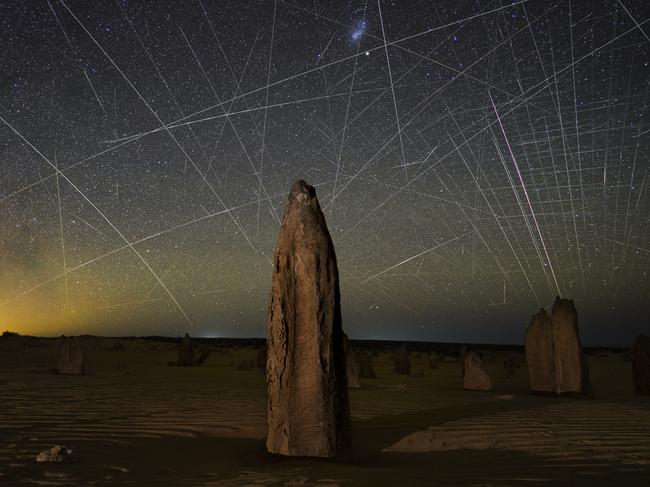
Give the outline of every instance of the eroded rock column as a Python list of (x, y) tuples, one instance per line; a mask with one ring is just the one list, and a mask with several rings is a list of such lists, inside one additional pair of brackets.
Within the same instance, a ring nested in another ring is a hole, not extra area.
[(530, 388), (533, 393), (554, 395), (556, 391), (555, 359), (553, 330), (551, 318), (543, 308), (538, 313), (534, 315), (526, 333), (525, 347), (530, 383)]
[(553, 330), (556, 384), (556, 394), (582, 395), (590, 392), (590, 386), (589, 373), (579, 337), (577, 312), (573, 300), (564, 299), (557, 297), (552, 310), (551, 318)]
[(267, 449), (272, 453), (294, 456), (331, 457), (340, 454), (349, 438), (349, 412), (345, 358), (342, 329), (338, 272), (335, 251), (314, 189), (302, 180), (293, 185), (285, 211), (276, 250), (267, 322), (268, 356), (267, 360), (268, 402), (267, 420), (268, 424)]

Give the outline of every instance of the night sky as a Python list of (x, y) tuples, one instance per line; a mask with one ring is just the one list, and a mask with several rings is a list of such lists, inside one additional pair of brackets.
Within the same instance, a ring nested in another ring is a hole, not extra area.
[(521, 343), (531, 315), (560, 296), (575, 299), (585, 344), (628, 345), (636, 333), (650, 330), (650, 4), (644, 0), (413, 1), (365, 0), (337, 1), (152, 1), (25, 0), (0, 2), (0, 327), (22, 333), (127, 335), (264, 336), (273, 254), (287, 195), (293, 180), (304, 179), (315, 186), (336, 247), (341, 281), (344, 329), (354, 338)]

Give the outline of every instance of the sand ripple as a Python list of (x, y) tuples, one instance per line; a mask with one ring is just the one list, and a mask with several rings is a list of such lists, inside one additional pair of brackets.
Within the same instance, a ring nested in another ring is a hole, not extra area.
[(451, 421), (409, 435), (383, 451), (390, 452), (425, 452), (467, 449), (503, 449), (580, 461), (589, 459), (622, 463), (650, 464), (650, 408), (646, 405), (626, 405), (588, 401), (572, 401), (558, 400), (558, 404), (537, 408), (503, 412)]

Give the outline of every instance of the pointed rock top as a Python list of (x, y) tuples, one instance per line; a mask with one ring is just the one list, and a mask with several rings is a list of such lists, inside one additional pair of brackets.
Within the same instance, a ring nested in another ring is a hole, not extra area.
[[(313, 187), (303, 180), (298, 180), (293, 185), (289, 194), (287, 208), (285, 212), (285, 216), (289, 215), (304, 214), (312, 214), (319, 215), (321, 212), (320, 206), (318, 201), (315, 188)], [(324, 224), (324, 218), (322, 218)]]
[[(326, 259), (331, 254), (335, 262), (335, 254), (331, 237), (314, 188), (302, 180), (298, 180), (293, 185), (288, 197), (287, 205), (283, 216), (279, 239), (276, 249), (276, 256), (284, 255), (291, 260), (299, 253), (307, 252), (303, 257), (311, 255)], [(338, 275), (335, 268), (333, 273)]]
[(540, 308), (538, 312), (532, 316), (532, 321), (535, 322), (536, 320), (540, 320), (544, 322), (549, 321), (550, 321), (550, 316), (547, 311), (543, 308)]
[(565, 299), (558, 296), (555, 301), (551, 313), (554, 320), (557, 318), (567, 316), (577, 316), (577, 312), (574, 301), (571, 299)]
[(556, 296), (556, 300), (555, 300), (553, 308), (560, 307), (569, 307), (575, 309), (575, 305), (573, 300), (571, 299), (565, 299), (558, 296)]
[(297, 180), (293, 185), (290, 192), (289, 197), (290, 202), (294, 201), (301, 202), (316, 198), (316, 192), (314, 188), (303, 180)]

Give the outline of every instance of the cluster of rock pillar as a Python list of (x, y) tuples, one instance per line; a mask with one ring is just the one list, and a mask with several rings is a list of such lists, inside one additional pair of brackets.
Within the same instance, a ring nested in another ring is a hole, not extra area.
[[(334, 247), (314, 189), (303, 181), (296, 181), (290, 192), (276, 249), (267, 319), (267, 346), (259, 350), (256, 362), (259, 370), (266, 370), (268, 389), (268, 431), (266, 445), (269, 452), (289, 456), (338, 457), (350, 443), (350, 419), (348, 387), (360, 387), (359, 378), (376, 378), (368, 354), (354, 355), (342, 327), (338, 269)], [(589, 373), (579, 337), (577, 312), (573, 301), (557, 297), (550, 316), (543, 308), (533, 318), (526, 335), (526, 350), (531, 390), (535, 393), (559, 395), (586, 395), (591, 391)], [(642, 334), (637, 339), (631, 352), (635, 393), (650, 394), (650, 338)], [(471, 352), (461, 354), (465, 389), (492, 390), (492, 384), (479, 355)], [(58, 342), (56, 371), (61, 374), (83, 374), (83, 352), (72, 339), (61, 337)], [(179, 345), (177, 366), (197, 366), (205, 360), (206, 354), (197, 359), (191, 338), (186, 334)], [(392, 365), (396, 374), (409, 375), (411, 366), (408, 348), (404, 345), (395, 352)]]
[(557, 297), (553, 306), (551, 316), (543, 309), (534, 315), (527, 331), (525, 344), (531, 391), (538, 394), (582, 396), (591, 393), (591, 387), (588, 366), (582, 348), (579, 335), (577, 312), (573, 301)]
[[(348, 397), (348, 380), (351, 387), (359, 387), (358, 377), (376, 376), (365, 355), (357, 356), (353, 354), (342, 328), (338, 268), (333, 244), (313, 187), (301, 180), (292, 186), (284, 214), (275, 254), (267, 321), (266, 369), (268, 389), (268, 431), (266, 445), (269, 452), (289, 456), (328, 457), (339, 456), (349, 443), (350, 415)], [(550, 317), (543, 309), (534, 316), (526, 334), (526, 352), (532, 392), (559, 395), (584, 395), (590, 392), (589, 373), (579, 337), (577, 314), (573, 301), (557, 297)], [(635, 371), (635, 387), (637, 391), (650, 391), (650, 375), (646, 366), (650, 361), (650, 337), (638, 339), (632, 354)], [(464, 385), (467, 389), (490, 390), (493, 386), (477, 354), (470, 353), (463, 357)], [(396, 374), (410, 374), (409, 352), (404, 346), (395, 353), (393, 367)], [(258, 366), (263, 359), (260, 351)]]

